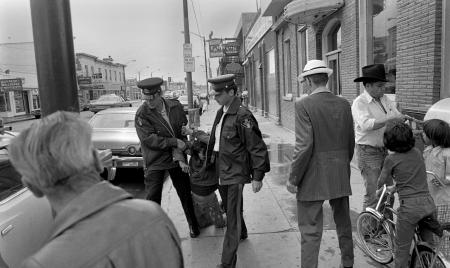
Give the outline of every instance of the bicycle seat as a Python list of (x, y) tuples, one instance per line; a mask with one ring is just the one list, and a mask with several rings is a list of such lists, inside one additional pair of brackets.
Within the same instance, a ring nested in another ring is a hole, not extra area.
[(443, 229), (441, 225), (438, 221), (432, 214), (421, 219), (418, 224), (419, 225), (419, 229), (427, 229), (429, 230), (438, 236), (441, 237), (443, 236)]

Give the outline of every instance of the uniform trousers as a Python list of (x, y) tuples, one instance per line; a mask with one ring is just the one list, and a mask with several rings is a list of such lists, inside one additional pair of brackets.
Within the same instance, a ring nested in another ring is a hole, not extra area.
[[(301, 234), (301, 268), (318, 268), (318, 258), (323, 230), (323, 209), (322, 207), (324, 200), (312, 201), (301, 201), (297, 200), (299, 230)], [(329, 203), (332, 209), (338, 238), (339, 245), (341, 252), (341, 262), (344, 267), (350, 267), (353, 265), (354, 259), (352, 233), (352, 228), (349, 209), (349, 200), (348, 196), (338, 198), (329, 200)]]
[(245, 235), (247, 231), (243, 217), (243, 211), (242, 207), (243, 203), (242, 199), (243, 195), (243, 190), (244, 184), (234, 184), (232, 185), (220, 185), (219, 188), (222, 200), (226, 205), (227, 224), (227, 228), (224, 239), (223, 246), (221, 262), (224, 267), (229, 267), (233, 268), (236, 267), (237, 256), (237, 252), (241, 235), (245, 230)]
[[(176, 167), (167, 170), (168, 171), (173, 184), (176, 190), (181, 203), (189, 225), (199, 227), (195, 216), (191, 192), (189, 175), (183, 172), (180, 167)], [(145, 189), (147, 194), (146, 199), (161, 204), (162, 192), (166, 170), (150, 170), (145, 175), (144, 183), (145, 185)]]

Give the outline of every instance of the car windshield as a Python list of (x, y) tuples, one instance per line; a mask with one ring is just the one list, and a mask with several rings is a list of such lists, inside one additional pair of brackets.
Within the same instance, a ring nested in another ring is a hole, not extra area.
[(98, 101), (112, 101), (119, 102), (121, 101), (120, 97), (116, 96), (107, 95), (103, 95), (99, 97)]
[(91, 126), (94, 128), (134, 128), (135, 126), (134, 122), (135, 115), (132, 113), (122, 113), (124, 114), (116, 113), (111, 113), (107, 114), (98, 114), (94, 116), (90, 122)]

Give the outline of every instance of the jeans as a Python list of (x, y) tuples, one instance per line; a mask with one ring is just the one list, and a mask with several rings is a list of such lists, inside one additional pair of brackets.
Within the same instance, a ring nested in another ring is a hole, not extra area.
[(395, 268), (400, 268), (407, 267), (409, 258), (410, 258), (409, 253), (415, 229), (419, 221), (423, 218), (436, 212), (436, 208), (432, 197), (428, 195), (428, 196), (405, 198), (400, 201), (400, 206), (398, 210), (396, 229), (397, 233), (395, 239)]
[(383, 166), (384, 160), (387, 155), (386, 149), (378, 147), (374, 147), (366, 145), (357, 144), (358, 165), (358, 169), (359, 168), (364, 181), (365, 191), (363, 202), (363, 210), (364, 212), (366, 207), (375, 207), (377, 202), (376, 192), (377, 188), (377, 182)]

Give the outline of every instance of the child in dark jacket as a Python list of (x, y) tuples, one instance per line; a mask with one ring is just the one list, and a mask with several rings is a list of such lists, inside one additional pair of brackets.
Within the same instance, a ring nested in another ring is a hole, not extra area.
[(390, 184), (392, 178), (393, 179), (400, 203), (397, 216), (394, 259), (396, 268), (403, 267), (407, 267), (409, 256), (409, 252), (415, 229), (419, 221), (428, 216), (436, 217), (436, 208), (432, 198), (428, 189), (427, 179), (424, 160), (420, 151), (414, 147), (415, 140), (410, 126), (400, 121), (395, 121), (387, 124), (384, 136), (384, 145), (388, 149), (389, 153), (385, 159), (381, 173), (378, 182), (378, 188), (385, 184)]

